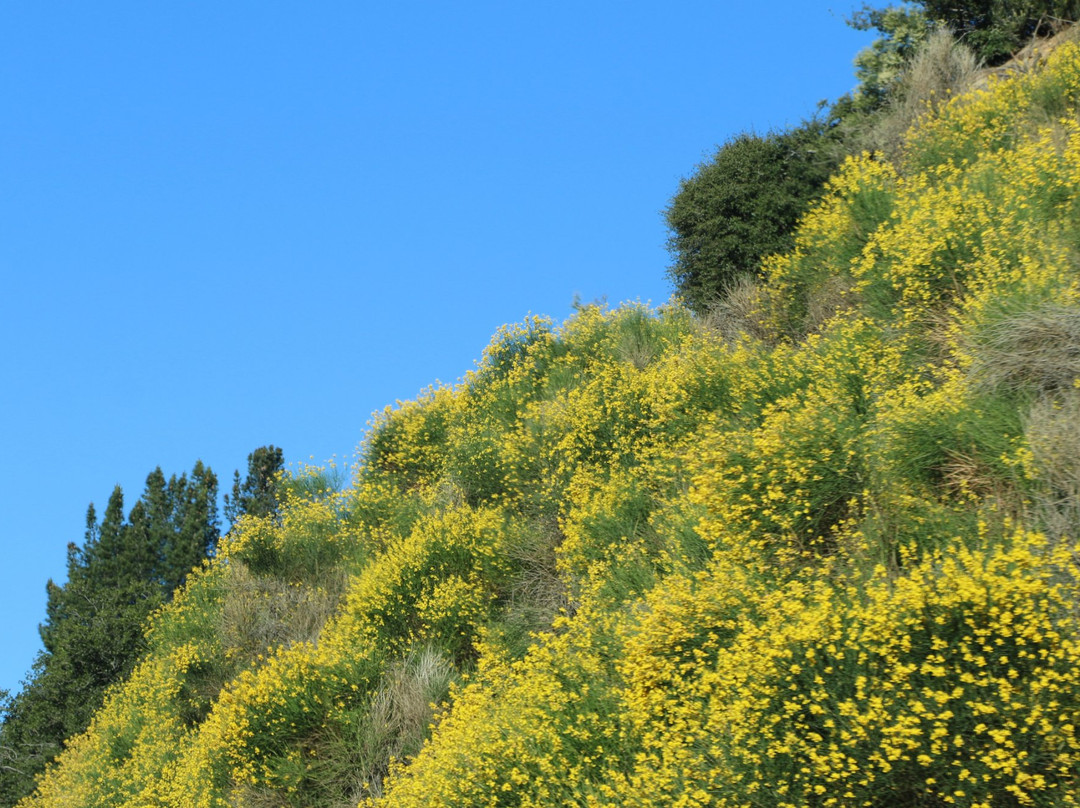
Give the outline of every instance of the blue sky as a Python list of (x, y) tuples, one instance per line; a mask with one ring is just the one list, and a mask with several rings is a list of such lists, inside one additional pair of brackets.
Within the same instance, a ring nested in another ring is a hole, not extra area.
[(0, 688), (17, 689), (38, 648), (37, 625), (44, 617), (46, 579), (63, 580), (67, 542), (81, 542), (87, 503), (103, 506), (114, 485), (122, 484), (130, 508), (155, 465), (169, 474), (188, 471), (198, 458), (215, 469), (225, 489), (252, 449), (270, 442), (284, 448), (288, 462), (352, 461), (372, 413), (437, 381), (454, 382), (473, 366), (496, 327), (534, 313), (565, 320), (574, 298), (666, 302), (671, 294), (662, 212), (683, 177), (737, 132), (791, 126), (854, 86), (852, 59), (872, 38), (844, 26), (856, 2), (495, 2), (274, 2), (49, 4), (16, 0), (0, 8), (0, 374), (0, 437), (7, 458), (0, 471), (3, 563), (0, 567)]

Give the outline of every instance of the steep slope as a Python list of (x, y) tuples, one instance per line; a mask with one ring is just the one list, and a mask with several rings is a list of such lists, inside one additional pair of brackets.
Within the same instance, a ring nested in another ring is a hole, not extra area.
[(1080, 803), (1080, 644), (1078, 528), (1080, 524), (1080, 47), (1065, 43), (1042, 68), (956, 100), (911, 133), (902, 164), (850, 159), (799, 228), (793, 253), (769, 259), (765, 284), (737, 290), (710, 328), (678, 308), (585, 308), (560, 328), (536, 319), (497, 334), (475, 373), (384, 413), (368, 437), (354, 483), (342, 492), (326, 488), (317, 470), (294, 476), (279, 521), (245, 518), (213, 560), (153, 622), (149, 654), (23, 805), (367, 806), (720, 806), (1073, 805)]

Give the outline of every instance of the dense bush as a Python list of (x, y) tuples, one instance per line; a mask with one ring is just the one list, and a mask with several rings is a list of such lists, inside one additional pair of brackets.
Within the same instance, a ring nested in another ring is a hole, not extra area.
[(884, 36), (857, 57), (856, 63), (866, 102), (882, 101), (888, 96), (890, 82), (897, 78), (907, 60), (932, 27), (946, 27), (975, 53), (979, 60), (992, 66), (1004, 63), (1034, 37), (1047, 35), (1061, 28), (1063, 24), (1080, 19), (1080, 2), (1072, 0), (911, 0), (904, 3), (876, 9), (867, 4), (849, 20), (849, 24), (862, 30), (876, 29)]
[(672, 233), (667, 246), (674, 260), (669, 272), (681, 297), (695, 311), (703, 313), (721, 298), (726, 288), (745, 276), (758, 274), (762, 257), (791, 249), (795, 224), (822, 191), (823, 185), (838, 163), (838, 155), (828, 122), (812, 121), (790, 130), (761, 135), (747, 133), (737, 136), (720, 147), (711, 161), (700, 165), (693, 176), (683, 180), (665, 215)]
[(888, 102), (911, 60), (930, 32), (931, 24), (923, 12), (908, 6), (892, 6), (882, 9), (874, 9), (866, 6), (847, 21), (856, 30), (876, 30), (883, 35), (855, 57), (856, 76), (860, 84), (851, 99), (854, 110), (864, 113), (872, 112)]

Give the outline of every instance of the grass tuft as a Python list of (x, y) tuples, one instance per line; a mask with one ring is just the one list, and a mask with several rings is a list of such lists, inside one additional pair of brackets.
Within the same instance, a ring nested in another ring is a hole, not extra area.
[(1052, 394), (1072, 387), (1080, 375), (1080, 308), (1047, 302), (1038, 308), (1003, 318), (977, 333), (969, 349), (975, 358), (969, 371), (977, 386), (987, 389), (1031, 389), (1044, 394)]

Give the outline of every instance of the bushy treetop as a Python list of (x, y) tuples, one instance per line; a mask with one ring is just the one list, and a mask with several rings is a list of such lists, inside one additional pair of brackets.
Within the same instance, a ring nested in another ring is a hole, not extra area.
[(742, 133), (720, 146), (712, 160), (699, 166), (692, 176), (683, 180), (665, 215), (672, 234), (667, 245), (674, 261), (668, 272), (685, 302), (695, 311), (704, 312), (737, 278), (757, 273), (762, 257), (791, 249), (793, 227), (821, 191), (823, 184), (839, 162), (829, 122), (814, 119), (790, 130), (766, 134)]

